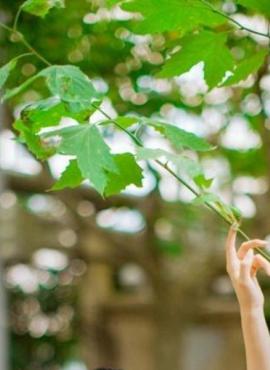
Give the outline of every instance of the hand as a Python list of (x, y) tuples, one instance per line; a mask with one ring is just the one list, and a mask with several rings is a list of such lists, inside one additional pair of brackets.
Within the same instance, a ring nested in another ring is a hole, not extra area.
[(237, 231), (236, 227), (232, 226), (229, 232), (226, 243), (226, 261), (227, 271), (230, 277), (240, 305), (241, 311), (251, 310), (259, 308), (259, 309), (263, 308), (264, 302), (264, 297), (257, 279), (257, 273), (259, 269), (263, 269), (270, 276), (270, 263), (265, 258), (258, 254), (254, 255), (254, 248), (262, 248), (266, 246), (268, 242), (257, 239), (249, 241), (243, 243), (236, 252), (236, 245), (235, 247)]

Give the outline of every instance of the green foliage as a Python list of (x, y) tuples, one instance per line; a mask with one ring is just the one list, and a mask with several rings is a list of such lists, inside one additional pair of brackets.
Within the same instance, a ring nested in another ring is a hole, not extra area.
[(79, 105), (81, 109), (87, 109), (92, 101), (96, 100), (99, 96), (89, 78), (77, 67), (70, 65), (63, 66), (51, 66), (42, 70), (38, 73), (27, 80), (19, 86), (11, 90), (7, 91), (3, 98), (4, 101), (17, 95), (23, 91), (37, 79), (41, 77), (45, 77), (46, 84), (52, 94), (58, 96), (61, 100), (65, 102)]
[(23, 122), (23, 121), (19, 119), (14, 123), (14, 127), (19, 133), (19, 140), (26, 145), (30, 152), (34, 154), (39, 160), (44, 160), (48, 158), (53, 155), (55, 151), (53, 147), (49, 146), (43, 141), (41, 139), (34, 130)]
[(245, 59), (238, 64), (233, 72), (233, 75), (228, 78), (222, 85), (223, 86), (228, 86), (239, 83), (240, 82), (246, 79), (249, 75), (258, 71), (258, 70), (262, 65), (268, 52), (266, 49), (262, 49), (257, 53), (246, 59)]
[(96, 190), (103, 194), (107, 184), (107, 172), (112, 172), (117, 173), (118, 169), (108, 146), (104, 140), (96, 126), (92, 125), (76, 125), (65, 128), (56, 130), (49, 133), (44, 134), (45, 138), (56, 136), (60, 138), (60, 143), (56, 149), (59, 154), (70, 155), (76, 156), (79, 168), (83, 177), (90, 180)]
[(107, 184), (105, 190), (105, 195), (109, 196), (120, 193), (123, 190), (129, 185), (132, 184), (136, 185), (138, 187), (142, 187), (142, 178), (143, 180), (142, 170), (138, 164), (137, 164), (135, 159), (133, 155), (129, 153), (125, 153), (119, 154), (114, 155), (114, 159), (118, 170), (118, 173), (113, 172), (109, 172), (107, 178)]
[(267, 16), (270, 17), (270, 10), (269, 1), (267, 0), (238, 0), (237, 2), (245, 7), (246, 7), (253, 10), (258, 11)]
[[(209, 1), (209, 8), (204, 1), (184, 0), (106, 0), (110, 7), (120, 3), (123, 9), (142, 14), (131, 19), (104, 18), (100, 10), (105, 2), (89, 2), (85, 0), (67, 1), (67, 9), (62, 12), (49, 10), (56, 7), (57, 1), (26, 1), (24, 11), (44, 17), (41, 21), (25, 13), (21, 13), (22, 23), (18, 28), (33, 47), (54, 65), (42, 70), (44, 60), (39, 60), (36, 54), (32, 56), (28, 63), (14, 69), (16, 61), (11, 59), (26, 48), (21, 42), (10, 42), (10, 33), (2, 32), (2, 64), (9, 60), (0, 70), (0, 83), (1, 87), (8, 81), (8, 87), (17, 87), (5, 93), (5, 98), (17, 97), (10, 102), (11, 108), (17, 105), (16, 114), (23, 107), (14, 125), (18, 138), (37, 159), (44, 160), (49, 159), (57, 153), (67, 156), (69, 163), (50, 191), (90, 184), (105, 197), (119, 193), (131, 184), (142, 186), (143, 174), (139, 160), (149, 161), (146, 165), (145, 175), (154, 174), (155, 181), (154, 190), (158, 189), (160, 175), (165, 176), (164, 168), (159, 176), (156, 161), (175, 173), (175, 177), (195, 190), (198, 195), (193, 203), (212, 207), (230, 224), (242, 218), (238, 210), (228, 205), (210, 190), (213, 179), (209, 179), (200, 163), (202, 158), (204, 166), (211, 163), (207, 169), (221, 174), (217, 188), (226, 193), (236, 188), (240, 176), (252, 177), (251, 181), (262, 191), (269, 166), (267, 159), (267, 131), (264, 125), (268, 117), (267, 57), (269, 50), (256, 38), (250, 43), (252, 33), (236, 32), (237, 26), (210, 8), (214, 6), (220, 11), (225, 8), (223, 2)], [(183, 227), (197, 228), (194, 218), (201, 214), (187, 204), (183, 211), (181, 201), (162, 204), (165, 213), (154, 215), (158, 218), (165, 216), (173, 226), (173, 218), (168, 213), (177, 209), (177, 218), (181, 223), (181, 227), (175, 227), (166, 240), (155, 240), (159, 252), (178, 256), (184, 247), (178, 244)], [(134, 136), (145, 146), (151, 139), (152, 127), (164, 137), (165, 147), (169, 147), (168, 151), (138, 147), (134, 158), (132, 143), (127, 153), (115, 154), (110, 150), (107, 138), (118, 140), (116, 153), (124, 151), (120, 135), (115, 135), (115, 129), (125, 131)], [(224, 138), (233, 125), (235, 116), (245, 119), (247, 128), (251, 127), (254, 135), (262, 142), (261, 146), (231, 147)], [(210, 88), (226, 86), (205, 95), (195, 82), (194, 87), (170, 78), (185, 73), (198, 63), (203, 63), (205, 79)], [(191, 116), (192, 124), (207, 125), (205, 131), (213, 144), (221, 146), (218, 150), (209, 152), (213, 147), (202, 138), (168, 123), (159, 121), (162, 116), (166, 120), (178, 113), (186, 125)], [(239, 0), (236, 12), (225, 14), (233, 18), (236, 13), (244, 16), (259, 13), (269, 16), (269, 0)], [(106, 102), (110, 101), (118, 117), (111, 120), (107, 108), (102, 119), (98, 101), (99, 96), (90, 78), (106, 82)], [(15, 364), (14, 369), (38, 367), (64, 367), (62, 362), (54, 359), (52, 364), (42, 364), (38, 356), (30, 363), (26, 360)], [(17, 1), (3, 0), (1, 8), (6, 24), (12, 27), (13, 21), (10, 15), (16, 14)], [(90, 12), (97, 15), (95, 23), (89, 24), (82, 19)], [(65, 116), (75, 120), (73, 127), (62, 128)], [(89, 117), (98, 110), (99, 124), (89, 124)], [(251, 74), (255, 74), (249, 84), (233, 86), (246, 79)], [(31, 354), (40, 353), (39, 348), (31, 348)], [(64, 358), (71, 348), (61, 349)], [(81, 67), (66, 66), (67, 60)], [(145, 37), (139, 37), (133, 32), (145, 34), (150, 33)], [(166, 80), (160, 81), (155, 77), (163, 75)], [(51, 339), (45, 334), (39, 341)], [(243, 189), (237, 189), (237, 195), (243, 193)], [(179, 207), (184, 217), (179, 218)], [(162, 177), (161, 196), (164, 190)], [(22, 92), (26, 92), (22, 97), (16, 96)], [(166, 57), (162, 67), (162, 56)], [(55, 132), (46, 134), (49, 129)], [(223, 175), (222, 166), (226, 169)]]
[(11, 71), (16, 67), (17, 61), (16, 59), (13, 59), (5, 65), (0, 68), (0, 88), (2, 88), (6, 82), (8, 78)]
[(89, 78), (77, 67), (70, 65), (64, 66), (52, 66), (47, 68), (39, 73), (39, 75), (45, 77), (47, 85), (49, 89), (52, 94), (60, 97), (62, 101), (75, 104), (75, 103), (80, 104), (81, 108), (86, 109), (93, 100), (97, 100), (99, 96)]
[(194, 66), (201, 62), (204, 62), (204, 74), (206, 82), (210, 88), (217, 86), (222, 80), (224, 78), (227, 71), (233, 71), (234, 63), (230, 50), (226, 46), (227, 35), (223, 33), (220, 34), (208, 31), (203, 31), (198, 34), (190, 35), (186, 36), (181, 42), (181, 50), (171, 56), (171, 57), (165, 64), (162, 69), (158, 74), (159, 77), (171, 77), (183, 74), (188, 71)]
[(116, 5), (116, 4), (121, 2), (121, 0), (106, 0), (106, 2), (107, 6), (111, 7), (112, 6)]
[(27, 54), (22, 54), (10, 60), (7, 64), (3, 65), (0, 69), (0, 89), (4, 86), (9, 77), (11, 72), (14, 70), (17, 65), (18, 60), (24, 57), (31, 55), (31, 53), (25, 53)]
[(194, 204), (199, 205), (209, 204), (212, 206), (221, 213), (221, 214), (227, 221), (228, 222), (232, 224), (240, 221), (242, 216), (240, 211), (237, 207), (231, 206), (222, 201), (222, 199), (218, 196), (217, 195), (212, 193), (205, 192), (200, 195), (200, 196), (196, 197), (193, 201)]
[(40, 17), (44, 17), (49, 11), (51, 9), (55, 7), (60, 8), (64, 8), (65, 5), (64, 0), (28, 0), (23, 3), (21, 9), (24, 10), (24, 11)]
[[(177, 170), (181, 175), (186, 175), (190, 179), (192, 179), (196, 184), (196, 179), (199, 177), (204, 185), (207, 184), (206, 180), (203, 174), (203, 170), (199, 163), (183, 154), (179, 155), (174, 154), (166, 151), (162, 149), (155, 149), (137, 147), (137, 156), (138, 160), (154, 160), (162, 158), (165, 158), (167, 162), (169, 162), (176, 166)], [(209, 181), (209, 185), (211, 184)], [(204, 180), (201, 179), (204, 178)]]
[[(168, 162), (180, 180), (192, 184), (201, 194), (203, 202), (213, 204), (216, 210), (231, 222), (237, 217), (237, 211), (224, 204), (214, 196), (211, 201), (209, 193), (205, 194), (205, 189), (209, 189), (213, 180), (206, 177), (199, 162), (192, 159), (184, 150), (204, 153), (215, 148), (202, 138), (171, 124), (144, 117), (136, 109), (136, 116), (125, 115), (126, 102), (119, 106), (119, 111), (125, 112), (113, 120), (100, 108), (101, 98), (88, 75), (76, 66), (56, 64), (41, 70), (24, 82), (4, 94), (3, 100), (14, 98), (33, 84), (39, 87), (37, 79), (44, 79), (48, 97), (26, 105), (22, 110), (14, 126), (19, 133), (19, 138), (38, 159), (44, 160), (57, 153), (73, 157), (52, 190), (58, 190), (68, 187), (74, 188), (80, 185), (84, 180), (88, 180), (100, 194), (107, 196), (119, 193), (131, 184), (142, 187), (143, 172), (136, 161), (141, 159), (159, 162), (166, 169)], [(141, 14), (142, 18), (138, 17), (127, 24), (137, 33), (164, 33), (165, 45), (172, 45), (176, 48), (165, 62), (157, 77), (168, 78), (183, 74), (199, 63), (203, 63), (204, 77), (209, 88), (232, 85), (246, 79), (249, 75), (258, 71), (265, 61), (267, 50), (256, 46), (255, 42), (245, 46), (243, 42), (240, 49), (246, 57), (239, 62), (233, 58), (239, 41), (233, 38), (231, 24), (222, 12), (213, 10), (213, 4), (198, 0), (160, 0), (157, 5), (156, 0), (133, 0), (127, 1), (107, 0), (109, 6), (120, 4), (124, 10)], [(113, 154), (104, 138), (109, 123), (131, 136), (136, 146), (136, 158), (132, 153)], [(27, 0), (20, 9), (39, 16), (44, 17), (51, 8), (65, 6), (62, 0)], [(161, 149), (144, 148), (144, 135), (147, 125), (152, 127), (163, 136), (177, 153), (170, 153)], [(11, 71), (16, 66), (16, 58), (0, 68), (0, 86), (4, 85)], [(239, 0), (238, 3), (251, 9), (267, 12), (265, 1)], [(105, 117), (98, 124), (89, 124), (89, 118), (96, 111), (103, 112)], [(135, 75), (130, 74), (131, 85), (136, 94), (140, 87), (136, 80), (141, 73), (136, 71)], [(78, 122), (70, 127), (58, 127), (66, 116)], [(108, 93), (114, 98), (119, 93), (118, 85), (116, 90)], [(118, 50), (127, 49), (123, 38)], [(154, 108), (155, 112), (166, 102), (166, 98)], [(148, 47), (154, 51), (155, 35)], [(55, 126), (55, 130), (44, 133), (44, 129)], [(180, 102), (184, 108), (192, 110), (185, 102)], [(164, 52), (165, 47), (158, 46), (158, 53)], [(177, 96), (172, 96), (172, 103), (176, 105)], [(128, 61), (128, 71), (132, 69), (132, 61)], [(133, 125), (139, 126), (136, 133)], [(95, 43), (95, 39), (91, 39), (91, 45)], [(98, 61), (103, 62), (104, 55)], [(129, 39), (126, 44), (134, 42)], [(39, 57), (38, 53), (34, 51), (35, 56)], [(231, 76), (225, 79), (230, 71)], [(93, 68), (87, 71), (93, 73)], [(138, 130), (140, 139), (137, 138)]]
[(55, 126), (59, 124), (62, 118), (66, 117), (71, 118), (80, 122), (83, 122), (96, 110), (90, 106), (87, 110), (77, 111), (73, 109), (73, 105), (68, 103), (62, 102), (58, 97), (52, 97), (26, 106), (21, 112), (21, 118), (27, 125), (31, 125), (32, 129), (37, 130), (46, 127)]
[[(138, 122), (138, 118), (132, 117), (117, 117), (117, 118), (113, 120), (121, 127), (126, 129), (130, 127)], [(110, 120), (109, 122), (111, 122)]]
[(62, 173), (60, 178), (59, 179), (53, 186), (50, 190), (54, 191), (59, 190), (61, 190), (65, 188), (75, 188), (79, 186), (82, 182), (83, 181), (83, 177), (80, 170), (78, 166), (77, 160), (71, 160), (66, 168)]
[(153, 121), (151, 120), (147, 120), (147, 123), (155, 128), (159, 132), (166, 137), (175, 148), (181, 150), (187, 148), (196, 151), (203, 151), (201, 152), (212, 150), (213, 148), (208, 142), (194, 134), (190, 132), (184, 130), (180, 128), (167, 123)]
[(139, 33), (160, 33), (165, 31), (180, 30), (184, 32), (194, 29), (201, 25), (212, 27), (220, 25), (226, 22), (225, 18), (212, 12), (207, 5), (198, 0), (159, 0), (157, 5), (157, 0), (132, 0), (132, 1), (122, 4), (122, 9), (132, 12), (138, 12), (143, 15), (144, 19), (137, 24), (134, 30)]

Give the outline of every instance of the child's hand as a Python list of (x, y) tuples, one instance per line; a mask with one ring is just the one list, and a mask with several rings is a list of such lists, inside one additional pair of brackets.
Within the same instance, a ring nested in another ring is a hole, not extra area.
[(239, 302), (241, 310), (251, 310), (263, 307), (264, 301), (264, 297), (256, 276), (258, 270), (262, 268), (269, 276), (270, 274), (270, 263), (265, 258), (258, 254), (255, 255), (253, 249), (257, 247), (265, 247), (268, 243), (265, 241), (256, 239), (249, 241), (243, 243), (237, 251), (235, 245), (237, 232), (235, 227), (231, 227), (226, 243), (226, 253), (227, 271), (230, 277)]

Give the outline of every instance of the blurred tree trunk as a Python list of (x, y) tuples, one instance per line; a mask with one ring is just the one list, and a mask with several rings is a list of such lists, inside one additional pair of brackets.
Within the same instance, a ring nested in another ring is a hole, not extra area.
[(166, 299), (156, 305), (155, 310), (156, 311), (155, 318), (156, 320), (155, 325), (156, 329), (155, 352), (156, 370), (165, 370), (170, 369), (181, 370), (181, 347), (182, 349), (181, 341), (183, 325), (183, 315), (178, 311), (178, 307), (176, 304), (174, 307), (170, 301)]
[(156, 332), (155, 351), (156, 370), (166, 370), (171, 369), (178, 370), (182, 369), (182, 358), (183, 338), (185, 331), (185, 323), (189, 322), (191, 316), (195, 309), (196, 303), (196, 292), (189, 294), (185, 291), (184, 285), (181, 281), (173, 282), (166, 279), (163, 281), (159, 281), (155, 289), (156, 299), (154, 306), (154, 315)]

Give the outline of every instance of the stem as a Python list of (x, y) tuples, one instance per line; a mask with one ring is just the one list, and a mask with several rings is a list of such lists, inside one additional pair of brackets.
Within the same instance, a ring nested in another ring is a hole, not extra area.
[(13, 33), (13, 29), (1, 22), (0, 23), (0, 27), (1, 27), (10, 32)]
[(126, 129), (120, 125), (119, 125), (117, 121), (113, 119), (104, 111), (98, 106), (97, 106), (93, 103), (90, 104), (94, 107), (94, 108), (100, 112), (110, 121), (120, 129), (126, 133), (138, 146), (143, 147), (143, 145), (140, 140)]
[(18, 10), (15, 17), (13, 27), (13, 31), (15, 32), (17, 31), (17, 27), (19, 18), (22, 11), (22, 5)]
[[(18, 36), (21, 43), (25, 45), (26, 48), (46, 65), (51, 66), (51, 63), (29, 44), (24, 35), (17, 31), (17, 25), (22, 8), (20, 7), (15, 17), (13, 28), (10, 27), (1, 22), (0, 23), (0, 27), (1, 27), (9, 32)], [(105, 116), (109, 120), (116, 126), (121, 130), (125, 132), (133, 141), (137, 146), (143, 147), (143, 143), (134, 135), (129, 131), (120, 125), (119, 125), (117, 121), (113, 119), (104, 111), (93, 103), (90, 104)], [(238, 26), (242, 29), (255, 34), (266, 37), (270, 39), (270, 35), (264, 34), (250, 29), (245, 27), (238, 22), (233, 19), (215, 8), (205, 0), (199, 0), (204, 4), (211, 8), (212, 11), (223, 16)], [(190, 190), (194, 195), (199, 196), (200, 194), (191, 186), (183, 179), (179, 176), (169, 167), (167, 163), (165, 164), (158, 160), (154, 160), (156, 164), (162, 167), (180, 182), (184, 186)], [(205, 206), (210, 209), (221, 217), (227, 224), (232, 225), (232, 223), (223, 216), (218, 209), (217, 209), (210, 203), (206, 201)], [(256, 251), (270, 261), (270, 256), (265, 252), (259, 248), (255, 248)], [(251, 239), (238, 227), (238, 232), (247, 240)], [(23, 54), (17, 57), (20, 58), (30, 54)]]
[(17, 31), (15, 31), (10, 27), (0, 22), (0, 27), (1, 27), (9, 32), (18, 36), (20, 42), (25, 45), (25, 47), (39, 59), (48, 66), (49, 66), (52, 64), (44, 58), (40, 53), (29, 44), (24, 35)]
[(242, 25), (242, 24), (221, 11), (217, 9), (211, 4), (208, 1), (204, 0), (199, 0), (209, 8), (215, 13), (220, 15), (236, 25), (237, 26), (242, 30), (244, 30), (251, 33), (270, 39), (270, 36), (267, 32), (267, 34), (254, 30), (251, 29)]
[(33, 55), (32, 51), (31, 53), (24, 53), (20, 55), (19, 55), (12, 60), (16, 60), (16, 61), (24, 57), (26, 57), (32, 55)]
[[(200, 193), (189, 184), (182, 178), (178, 175), (169, 167), (167, 163), (164, 163), (159, 160), (154, 160), (154, 162), (164, 169), (169, 173), (179, 182), (184, 186), (190, 190), (195, 196), (200, 196)], [(110, 121), (121, 130), (125, 132), (133, 141), (137, 146), (143, 147), (143, 143), (135, 136), (131, 132), (119, 125), (117, 121), (112, 118), (101, 108), (97, 106), (93, 103), (90, 104), (104, 115)], [(205, 201), (207, 202), (204, 203), (206, 207), (214, 212), (221, 218), (229, 225), (232, 226), (232, 222), (227, 219), (224, 215), (209, 202)], [(266, 252), (259, 248), (255, 248), (255, 251), (260, 254), (266, 259), (270, 262), (270, 257)], [(247, 234), (239, 228), (236, 229), (242, 237), (246, 240), (250, 240)]]
[(22, 37), (20, 41), (26, 46), (26, 48), (34, 54), (39, 59), (45, 64), (48, 66), (51, 66), (51, 63), (45, 58), (37, 51), (30, 45), (23, 35), (20, 34)]

